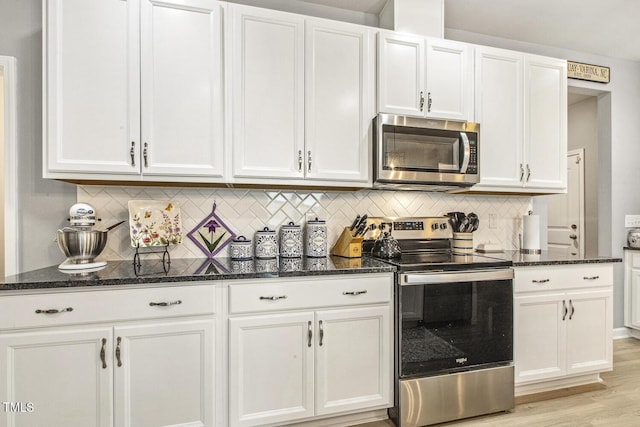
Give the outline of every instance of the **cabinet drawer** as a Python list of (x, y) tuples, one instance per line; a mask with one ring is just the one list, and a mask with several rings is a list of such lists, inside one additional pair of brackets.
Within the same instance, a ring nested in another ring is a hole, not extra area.
[(515, 275), (514, 282), (514, 292), (525, 292), (570, 289), (575, 289), (606, 286), (613, 286), (613, 268), (611, 264), (570, 264), (572, 265), (552, 266), (524, 267), (514, 268)]
[[(153, 318), (210, 314), (215, 311), (215, 285), (207, 285), (189, 286), (188, 285), (157, 288), (94, 291), (87, 291), (10, 296), (0, 297), (0, 330), (5, 329), (63, 325), (78, 323), (117, 321)], [(47, 313), (48, 310), (59, 310), (60, 312)]]
[(343, 276), (330, 278), (296, 279), (284, 281), (280, 279), (255, 281), (246, 281), (229, 285), (229, 310), (230, 314), (254, 312), (277, 311), (295, 309), (304, 309), (328, 306), (343, 306), (391, 302), (392, 288), (392, 275), (350, 275), (347, 279)]

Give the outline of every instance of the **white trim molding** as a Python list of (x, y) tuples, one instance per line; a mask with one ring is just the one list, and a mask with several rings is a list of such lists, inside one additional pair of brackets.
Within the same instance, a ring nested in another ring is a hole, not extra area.
[(15, 57), (0, 56), (0, 67), (3, 71), (4, 119), (4, 160), (3, 164), (4, 184), (4, 261), (5, 276), (17, 274), (19, 270), (18, 230), (19, 226), (18, 208), (17, 173), (18, 159), (17, 148), (18, 144), (17, 127), (17, 65)]

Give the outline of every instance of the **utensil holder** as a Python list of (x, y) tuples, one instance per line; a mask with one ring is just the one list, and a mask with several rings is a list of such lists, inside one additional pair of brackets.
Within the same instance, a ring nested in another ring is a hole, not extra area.
[(364, 239), (362, 236), (353, 237), (348, 227), (345, 227), (343, 231), (332, 248), (330, 252), (333, 255), (348, 258), (360, 258), (362, 255), (362, 243)]
[(469, 232), (454, 232), (453, 235), (452, 246), (452, 250), (453, 254), (458, 255), (466, 255), (473, 254), (473, 233)]

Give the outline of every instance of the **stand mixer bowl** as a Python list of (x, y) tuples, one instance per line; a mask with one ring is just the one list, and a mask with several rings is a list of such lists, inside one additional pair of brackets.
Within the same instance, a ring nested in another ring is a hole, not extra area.
[(82, 264), (91, 263), (103, 250), (107, 241), (107, 232), (94, 230), (81, 230), (68, 227), (57, 231), (57, 242), (60, 249), (67, 257), (69, 262), (76, 264)]

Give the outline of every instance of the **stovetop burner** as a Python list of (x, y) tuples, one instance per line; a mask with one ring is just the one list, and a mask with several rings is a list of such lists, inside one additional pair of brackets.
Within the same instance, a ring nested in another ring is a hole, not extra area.
[(402, 250), (402, 255), (397, 258), (383, 260), (399, 268), (400, 272), (418, 271), (459, 270), (487, 268), (510, 267), (513, 261), (500, 258), (499, 254), (488, 256), (476, 254), (466, 255), (458, 255), (452, 252), (450, 240), (453, 236), (446, 217), (416, 217), (406, 218), (384, 217), (370, 217), (367, 221), (371, 231), (367, 232), (362, 249), (363, 254), (370, 254), (375, 240), (378, 236), (382, 227), (391, 233), (398, 241)]

